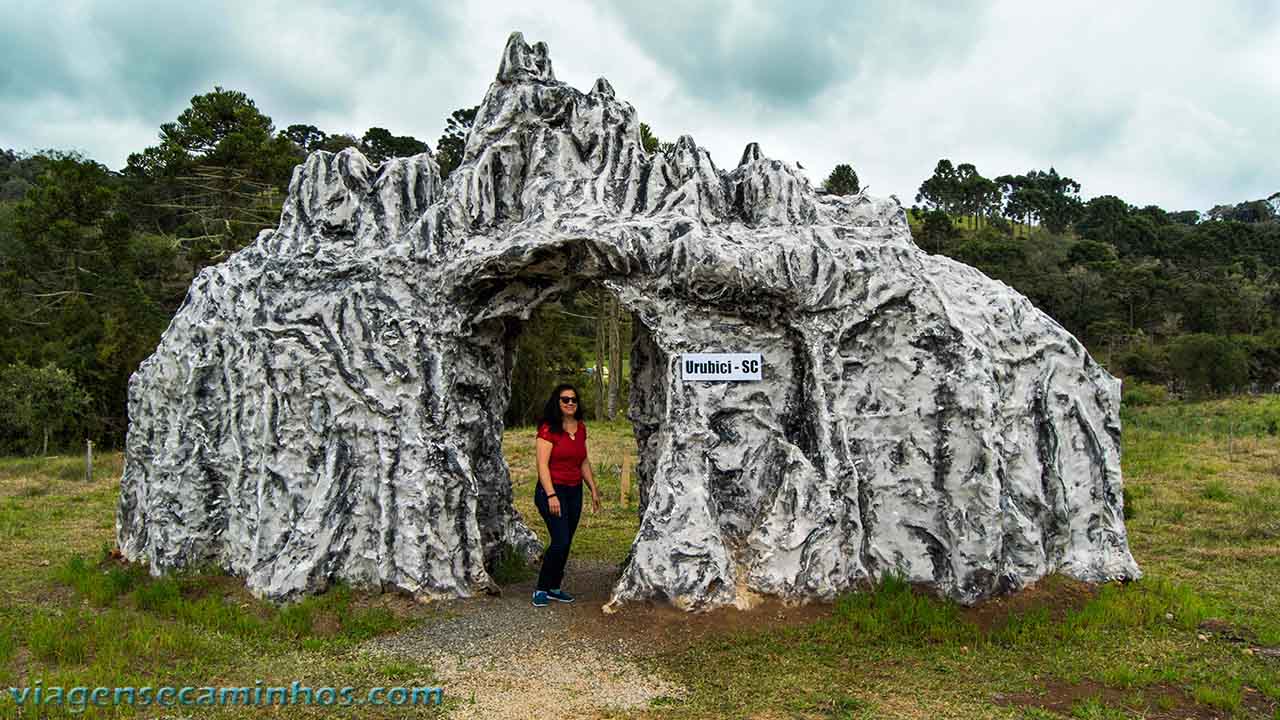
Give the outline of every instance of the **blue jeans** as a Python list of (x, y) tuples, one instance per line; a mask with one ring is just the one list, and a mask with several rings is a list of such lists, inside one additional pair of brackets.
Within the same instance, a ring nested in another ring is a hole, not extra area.
[(550, 513), (548, 499), (539, 481), (534, 496), (535, 505), (547, 526), (551, 540), (543, 556), (536, 589), (543, 591), (560, 588), (572, 540), (580, 519), (582, 504), (582, 483), (572, 486), (553, 484), (553, 489), (560, 503), (560, 516), (554, 516)]

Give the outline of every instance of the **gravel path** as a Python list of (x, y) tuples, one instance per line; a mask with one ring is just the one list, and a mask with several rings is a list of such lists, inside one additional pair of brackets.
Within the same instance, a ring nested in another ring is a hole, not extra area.
[(628, 629), (632, 623), (615, 623), (601, 612), (617, 574), (616, 565), (571, 559), (566, 570), (565, 589), (575, 594), (576, 603), (534, 608), (530, 602), (534, 580), (504, 587), (503, 595), (452, 601), (447, 606), (454, 616), (395, 635), (377, 639), (366, 646), (370, 652), (427, 661), (434, 666), (447, 699), (461, 700), (450, 712), (450, 718), (596, 718), (607, 712), (643, 708), (657, 697), (680, 698), (684, 689), (643, 670), (634, 660), (654, 651), (653, 644)]

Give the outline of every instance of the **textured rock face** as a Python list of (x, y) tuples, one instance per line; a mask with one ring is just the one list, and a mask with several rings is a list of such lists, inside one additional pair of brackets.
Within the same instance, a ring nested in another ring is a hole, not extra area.
[[(260, 595), (282, 600), (321, 590), (336, 579), (439, 597), (465, 596), (494, 587), (485, 567), (508, 545), (536, 557), (538, 542), (513, 507), (510, 477), (499, 447), (517, 322), (543, 301), (590, 282), (608, 287), (637, 318), (630, 409), (640, 449), (641, 527), (609, 607), (631, 600), (662, 597), (686, 609), (750, 605), (760, 594), (823, 599), (897, 571), (965, 604), (1026, 585), (1055, 570), (1090, 582), (1140, 575), (1127, 546), (1121, 503), (1119, 386), (1062, 327), (1004, 284), (915, 246), (897, 201), (818, 196), (795, 166), (764, 157), (753, 143), (727, 173), (686, 135), (668, 153), (650, 156), (640, 148), (637, 113), (602, 79), (586, 95), (555, 80), (547, 50), (514, 34), (477, 117), (461, 167), (443, 184), (430, 154), (371, 166), (356, 150), (313, 154), (296, 170), (279, 227), (197, 279), (157, 350), (131, 379), (129, 439), (116, 527), (121, 549), (159, 572), (213, 561), (238, 574)], [(681, 383), (681, 353), (759, 351), (764, 357), (764, 382)]]

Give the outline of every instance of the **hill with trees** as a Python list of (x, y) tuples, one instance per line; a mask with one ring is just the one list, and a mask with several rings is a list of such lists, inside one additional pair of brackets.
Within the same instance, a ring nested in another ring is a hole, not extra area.
[[(216, 87), (159, 128), (157, 143), (135, 152), (119, 172), (75, 153), (52, 150), (30, 153), (0, 150), (0, 453), (42, 452), (80, 445), (86, 437), (111, 447), (123, 443), (129, 376), (154, 349), (199, 270), (245, 246), (263, 229), (276, 225), (293, 168), (311, 151), (357, 147), (373, 161), (423, 152), (427, 143), (374, 126), (359, 136), (293, 123), (282, 130), (242, 92)], [(1020, 291), (1085, 342), (1115, 374), (1187, 392), (1212, 393), (1280, 384), (1280, 194), (1197, 211), (1136, 207), (1110, 194), (1083, 200), (1081, 183), (1051, 168), (985, 178), (973, 164), (942, 160), (921, 184), (909, 218), (919, 246), (969, 263)], [(509, 424), (532, 422), (544, 388), (562, 377), (579, 382), (588, 413), (610, 419), (625, 413), (627, 381), (624, 369), (632, 322), (609, 293), (592, 287), (539, 308), (519, 332)], [(452, 112), (434, 150), (444, 177), (459, 165), (477, 107)], [(839, 164), (822, 184), (822, 192), (851, 195), (865, 189), (852, 165)], [(652, 153), (672, 149), (642, 124), (642, 144)]]
[(1051, 168), (985, 180), (971, 164), (954, 165), (944, 158), (920, 187), (910, 219), (919, 246), (972, 265), (1020, 291), (1086, 343), (1114, 374), (1195, 394), (1274, 388), (1280, 379), (1280, 192), (1263, 199), (1215, 207), (1203, 215), (1195, 210), (1166, 210), (1153, 205), (1137, 207), (1112, 194), (1081, 200), (1081, 184)]

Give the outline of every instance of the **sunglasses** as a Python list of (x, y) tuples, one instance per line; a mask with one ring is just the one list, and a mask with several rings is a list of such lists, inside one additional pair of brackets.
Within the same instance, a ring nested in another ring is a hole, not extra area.
[(558, 399), (563, 404), (571, 404), (576, 405), (578, 402), (577, 398), (563, 396)]

